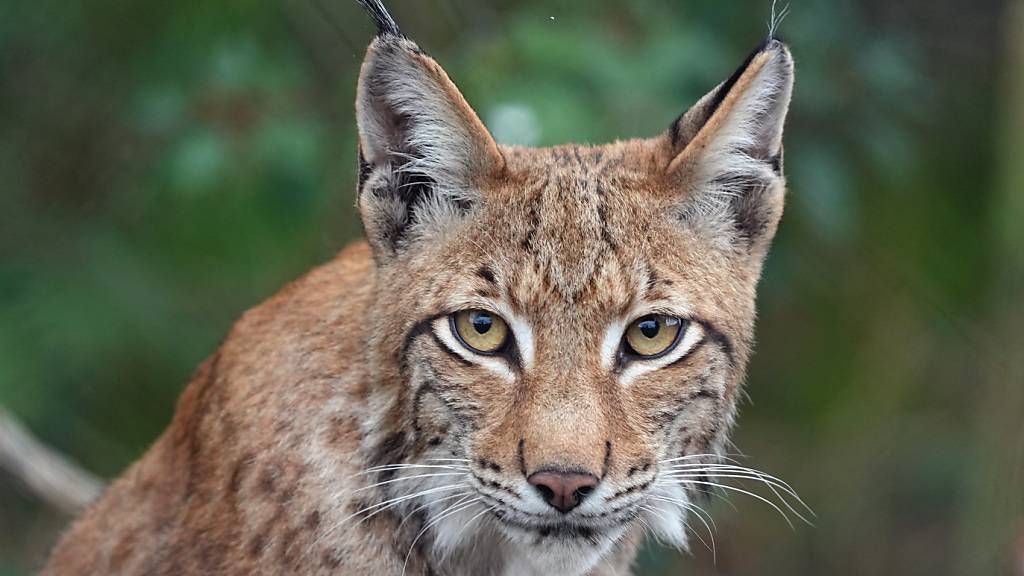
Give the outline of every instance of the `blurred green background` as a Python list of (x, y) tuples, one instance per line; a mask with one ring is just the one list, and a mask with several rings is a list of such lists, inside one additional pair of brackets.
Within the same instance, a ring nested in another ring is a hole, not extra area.
[[(733, 496), (735, 508), (715, 502), (717, 556), (697, 544), (689, 556), (649, 546), (637, 572), (646, 575), (953, 575), (1024, 575), (1024, 159), (1024, 2), (999, 0), (795, 1), (781, 29), (797, 60), (796, 90), (787, 128), (788, 207), (761, 288), (759, 338), (735, 442), (746, 463), (789, 480), (818, 514), (814, 527), (790, 528), (765, 504)], [(113, 477), (142, 452), (166, 425), (189, 374), (216, 346), (238, 314), (361, 234), (353, 206), (356, 159), (352, 102), (359, 62), (373, 30), (353, 0), (206, 0), (202, 2), (0, 0), (0, 403), (47, 443), (102, 477)], [(730, 72), (765, 34), (769, 0), (581, 0), (563, 1), (391, 0), (402, 28), (444, 65), (500, 141), (542, 145), (654, 135)], [(0, 575), (22, 575), (36, 568), (67, 519), (0, 470)]]

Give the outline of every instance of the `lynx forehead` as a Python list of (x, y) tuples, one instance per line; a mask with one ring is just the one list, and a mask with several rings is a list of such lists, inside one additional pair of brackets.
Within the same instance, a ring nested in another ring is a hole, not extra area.
[(229, 574), (626, 574), (645, 531), (666, 544), (686, 548), (686, 525), (698, 495), (720, 475), (760, 478), (758, 473), (720, 462), (753, 340), (756, 283), (783, 207), (782, 130), (792, 88), (793, 66), (787, 47), (770, 37), (734, 73), (654, 138), (598, 146), (514, 147), (497, 144), (440, 66), (404, 35), (379, 2), (364, 2), (380, 28), (362, 65), (355, 106), (359, 133), (358, 208), (368, 237), (246, 314), (185, 391), (169, 430), (72, 528), (55, 551), (45, 573)]

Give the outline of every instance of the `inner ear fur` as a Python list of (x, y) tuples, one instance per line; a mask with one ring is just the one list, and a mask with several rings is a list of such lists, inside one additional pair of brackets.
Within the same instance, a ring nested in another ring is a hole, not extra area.
[(378, 253), (394, 253), (414, 240), (442, 230), (473, 209), (480, 201), (481, 183), (503, 172), (504, 160), (497, 145), (478, 117), (441, 67), (412, 41), (395, 34), (381, 34), (370, 44), (362, 67), (357, 90), (356, 109), (359, 132), (359, 158), (360, 166), (359, 199), (360, 211), (371, 242)]
[(425, 162), (444, 162), (440, 169), (470, 178), (500, 169), (504, 162), (497, 145), (479, 118), (440, 65), (409, 39), (392, 35), (377, 36), (369, 47), (361, 69), (357, 93), (356, 107), (361, 146), (365, 160), (372, 164), (390, 161), (402, 162), (410, 152), (419, 153), (415, 158)]
[(725, 231), (758, 245), (771, 239), (782, 210), (784, 183), (782, 175), (782, 134), (793, 86), (793, 62), (787, 47), (777, 39), (768, 39), (754, 50), (731, 76), (703, 97), (689, 110), (673, 123), (661, 139), (668, 161), (664, 171), (673, 189), (680, 195), (679, 216), (684, 220), (701, 224), (720, 235)]

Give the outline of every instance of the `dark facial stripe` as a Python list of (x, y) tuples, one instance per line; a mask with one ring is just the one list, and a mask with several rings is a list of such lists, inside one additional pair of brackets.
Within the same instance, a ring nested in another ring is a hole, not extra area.
[(605, 444), (606, 449), (605, 454), (602, 465), (601, 480), (604, 480), (608, 473), (611, 459), (612, 449), (612, 442), (608, 439)]
[(522, 499), (522, 496), (515, 490), (511, 487), (497, 481), (485, 479), (475, 474), (472, 474), (473, 478), (479, 482), (483, 486), (506, 493), (517, 499)]
[(646, 264), (644, 266), (646, 273), (646, 293), (648, 294), (652, 293), (661, 281), (655, 269)]
[(490, 470), (496, 473), (501, 473), (501, 466), (495, 462), (487, 459), (482, 458), (478, 460), (478, 465), (482, 468)]
[(718, 344), (727, 357), (731, 366), (736, 366), (735, 348), (731, 339), (727, 335), (720, 331), (712, 324), (706, 321), (700, 320), (705, 332), (704, 339), (712, 342)]
[(698, 318), (694, 318), (690, 321), (701, 325), (704, 331), (704, 335), (702, 339), (694, 345), (690, 351), (672, 362), (663, 367), (663, 369), (673, 366), (690, 358), (703, 346), (709, 342), (717, 344), (726, 356), (731, 366), (736, 366), (735, 355), (735, 350), (731, 339), (709, 322)]
[(421, 320), (414, 325), (404, 337), (401, 349), (400, 366), (402, 374), (408, 376), (408, 356), (409, 350), (413, 342), (419, 337), (428, 333), (432, 333), (431, 325), (436, 320), (445, 314), (436, 314)]
[(452, 359), (465, 366), (474, 366), (474, 364), (449, 348), (437, 335), (432, 329), (429, 332), (437, 346)]
[(618, 499), (638, 491), (641, 491), (646, 489), (653, 484), (654, 480), (653, 475), (651, 478), (645, 481), (625, 488), (615, 493), (607, 498), (606, 502), (610, 503)]
[(631, 466), (627, 473), (627, 478), (632, 477), (635, 473), (640, 472), (647, 472), (650, 468), (652, 463), (649, 461), (645, 461), (642, 465), (638, 466)]
[[(393, 432), (384, 438), (373, 450), (369, 459), (370, 466), (380, 466), (397, 463), (406, 462), (411, 448), (409, 444), (407, 436), (404, 432)], [(379, 474), (384, 479), (389, 479), (394, 476), (394, 470), (387, 470)]]
[(493, 271), (490, 267), (486, 266), (481, 266), (476, 272), (478, 276), (486, 281), (491, 284), (496, 284), (496, 279), (495, 275)]
[(442, 314), (435, 314), (419, 321), (410, 329), (403, 340), (401, 351), (403, 358), (407, 355), (413, 341), (420, 336), (429, 332), (432, 332), (431, 325), (434, 321), (444, 315)]

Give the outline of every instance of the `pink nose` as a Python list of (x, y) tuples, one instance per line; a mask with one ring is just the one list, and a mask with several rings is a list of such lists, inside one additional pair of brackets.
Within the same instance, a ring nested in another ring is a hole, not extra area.
[(578, 473), (568, 473), (548, 471), (541, 471), (530, 475), (527, 480), (531, 485), (535, 486), (544, 500), (562, 513), (567, 513), (580, 504), (585, 497), (592, 493), (599, 480), (592, 474)]

